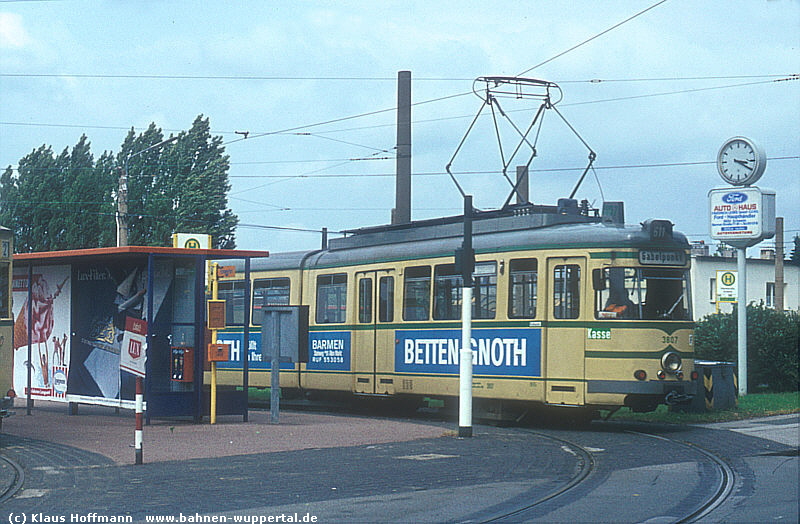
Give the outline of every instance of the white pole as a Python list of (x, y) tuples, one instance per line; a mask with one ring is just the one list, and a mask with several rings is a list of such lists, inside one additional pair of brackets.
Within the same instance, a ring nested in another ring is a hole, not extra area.
[(136, 380), (135, 403), (135, 438), (134, 442), (135, 452), (135, 464), (139, 465), (143, 464), (143, 404), (144, 406), (143, 378), (137, 375)]
[(471, 340), (472, 302), (472, 287), (464, 286), (462, 290), (462, 342), (460, 351), (459, 366), (459, 437), (472, 437), (472, 390), (473, 356)]
[(737, 265), (739, 285), (738, 284), (737, 311), (738, 337), (737, 352), (738, 374), (738, 390), (740, 396), (746, 395), (748, 390), (747, 377), (747, 299), (746, 256), (746, 248), (739, 248), (737, 254)]

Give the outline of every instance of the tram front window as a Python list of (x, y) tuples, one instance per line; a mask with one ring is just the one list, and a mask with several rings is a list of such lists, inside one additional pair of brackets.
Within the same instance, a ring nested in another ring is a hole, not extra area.
[(594, 285), (596, 318), (601, 319), (652, 320), (691, 320), (688, 292), (688, 272), (682, 269), (650, 268), (616, 268), (595, 269)]

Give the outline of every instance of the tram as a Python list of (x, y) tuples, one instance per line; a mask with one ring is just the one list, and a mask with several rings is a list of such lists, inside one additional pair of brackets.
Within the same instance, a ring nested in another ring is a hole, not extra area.
[(12, 392), (13, 372), (13, 348), (12, 341), (14, 330), (14, 320), (12, 312), (12, 266), (13, 244), (13, 232), (8, 228), (0, 227), (0, 398)]
[[(473, 394), (475, 414), (504, 419), (538, 406), (577, 407), (589, 411), (626, 407), (642, 412), (688, 400), (693, 393), (693, 332), (689, 280), (689, 242), (668, 220), (649, 220), (637, 226), (626, 226), (571, 199), (560, 199), (557, 206), (523, 204), (473, 215), (473, 243), (476, 255), (472, 312)], [(308, 363), (282, 364), (280, 385), (306, 394), (323, 392), (451, 402), (458, 396), (458, 362), (461, 339), (461, 275), (454, 264), (454, 253), (463, 239), (463, 217), (455, 216), (403, 224), (363, 228), (331, 241), (321, 250), (277, 254), (252, 263), (250, 285), (246, 287), (241, 265), (234, 276), (219, 283), (219, 299), (226, 299), (229, 328), (218, 333), (217, 342), (231, 344), (230, 361), (218, 364), (219, 384), (242, 384), (242, 355), (249, 355), (249, 386), (266, 387), (270, 385), (269, 363), (262, 357), (257, 334), (251, 338), (248, 350), (242, 348), (245, 290), (250, 289), (252, 329), (258, 331), (264, 305), (309, 305)]]

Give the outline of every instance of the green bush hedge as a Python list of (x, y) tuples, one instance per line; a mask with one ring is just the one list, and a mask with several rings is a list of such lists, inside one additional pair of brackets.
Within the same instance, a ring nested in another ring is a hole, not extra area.
[[(800, 315), (793, 311), (780, 313), (761, 304), (750, 304), (747, 308), (748, 388), (752, 393), (761, 390), (778, 392), (785, 391), (798, 391), (800, 387), (800, 379), (798, 370), (800, 350)], [(732, 314), (725, 313), (708, 315), (696, 323), (695, 336), (695, 354), (698, 359), (718, 361), (737, 362), (737, 313), (735, 309)]]

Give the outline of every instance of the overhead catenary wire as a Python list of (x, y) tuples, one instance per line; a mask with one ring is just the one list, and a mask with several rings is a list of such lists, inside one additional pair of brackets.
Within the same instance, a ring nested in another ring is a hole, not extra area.
[[(771, 79), (757, 82), (729, 84), (686, 90), (679, 90), (594, 100), (580, 101), (560, 104), (562, 107), (603, 103), (687, 93), (695, 91), (706, 91), (764, 84), (774, 82), (786, 82), (800, 79), (800, 73), (783, 74), (741, 75), (659, 78), (613, 79), (559, 80), (560, 84), (571, 83), (637, 82), (689, 81), (762, 78)], [(145, 129), (149, 126), (117, 126), (93, 124), (75, 124), (44, 122), (24, 122), (0, 121), (0, 125), (9, 126), (43, 127), (112, 130), (127, 131), (139, 129)], [(297, 127), (294, 130), (312, 127), (394, 111), (396, 108), (390, 108)], [(395, 127), (395, 123), (316, 131), (315, 135), (374, 129), (386, 127)], [(458, 115), (454, 116), (413, 120), (414, 125), (452, 120), (472, 118), (474, 115)], [(420, 105), (467, 95), (471, 93), (464, 92), (419, 102), (411, 105)], [(260, 136), (297, 134), (286, 131), (272, 131), (250, 135), (247, 139)], [(235, 135), (237, 131), (213, 130), (214, 135)], [(175, 133), (185, 131), (184, 129), (162, 129), (162, 131)], [(535, 108), (508, 110), (509, 113), (535, 110)], [(221, 145), (245, 140), (244, 137)]]
[(660, 1), (616, 24), (601, 32), (561, 52), (548, 59), (541, 62), (516, 75), (521, 77), (538, 68), (565, 55), (570, 52), (608, 33), (668, 1), (669, 0), (660, 0)]
[[(256, 174), (228, 175), (228, 178), (253, 179), (265, 179), (312, 178), (372, 178), (395, 177), (394, 172), (384, 173), (343, 173), (321, 174), (317, 173), (307, 174)], [(626, 164), (616, 164), (604, 166), (600, 165), (593, 165), (594, 169), (603, 171), (610, 170), (679, 167), (685, 167), (717, 164), (715, 160), (699, 160), (697, 161)], [(536, 168), (529, 171), (532, 173), (572, 172), (585, 170), (585, 166), (572, 166), (570, 167)], [(501, 174), (501, 170), (474, 170), (454, 171), (454, 174), (467, 175)], [(430, 171), (428, 172), (416, 172), (411, 175), (417, 177), (436, 176), (447, 176), (447, 171)], [(767, 156), (768, 161), (800, 160), (800, 155)], [(341, 165), (345, 165), (354, 159), (342, 160)], [(52, 168), (34, 168), (34, 172), (38, 169), (45, 171)], [(17, 167), (11, 167), (15, 172)], [(303, 161), (307, 162), (317, 162), (315, 161)]]

